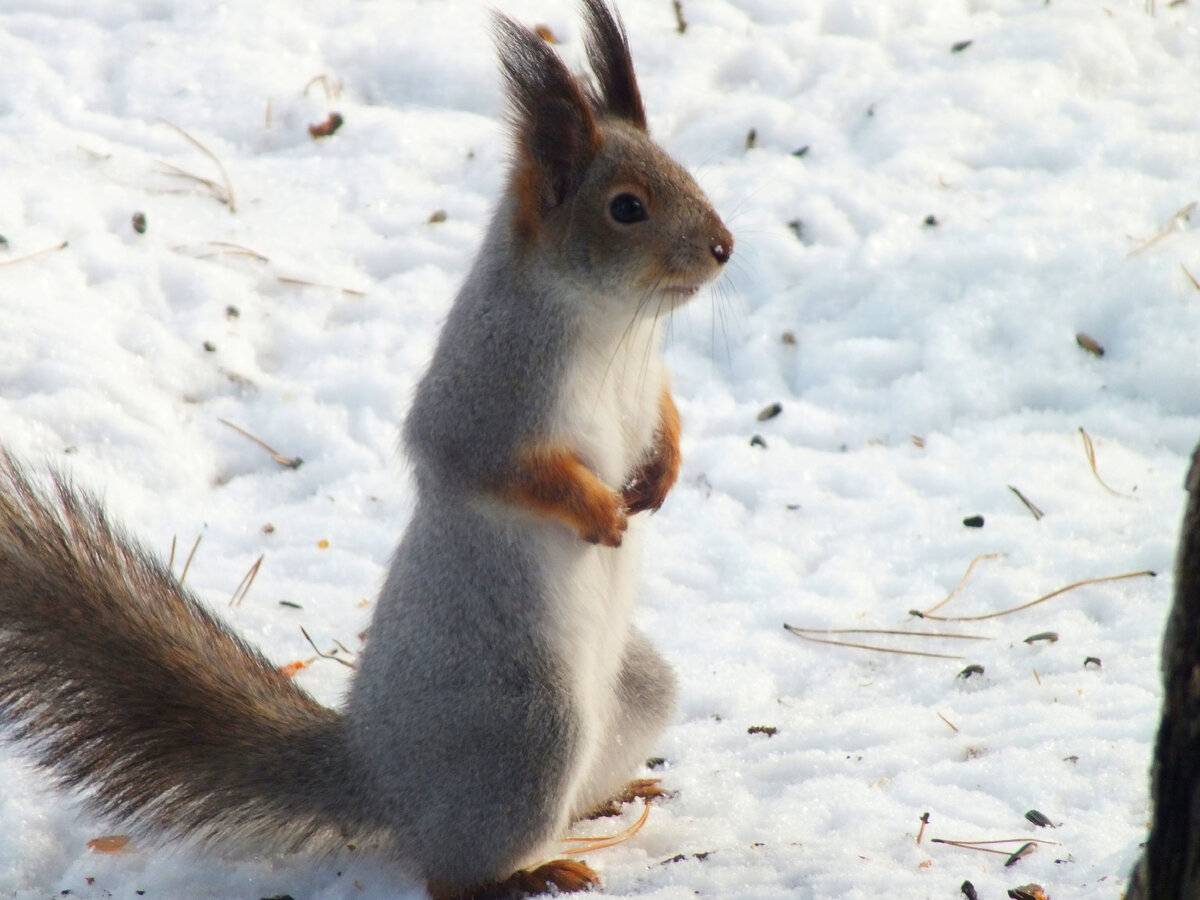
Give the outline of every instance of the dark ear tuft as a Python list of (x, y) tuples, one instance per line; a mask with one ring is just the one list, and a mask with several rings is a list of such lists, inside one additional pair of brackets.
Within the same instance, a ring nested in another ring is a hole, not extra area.
[(511, 122), (516, 143), (516, 161), (521, 189), (522, 214), (536, 219), (547, 209), (568, 200), (581, 184), (586, 169), (599, 145), (599, 136), (590, 105), (582, 87), (542, 37), (499, 13), (494, 13), (494, 28), (501, 65), (506, 80)]
[(598, 83), (598, 87), (590, 92), (590, 99), (598, 110), (626, 121), (644, 131), (648, 128), (645, 113), (636, 79), (625, 30), (619, 16), (610, 10), (604, 0), (583, 0), (583, 12), (588, 25), (586, 42), (588, 58)]

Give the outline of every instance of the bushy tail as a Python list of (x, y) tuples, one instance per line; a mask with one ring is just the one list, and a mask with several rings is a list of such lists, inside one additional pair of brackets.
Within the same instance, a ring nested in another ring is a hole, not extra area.
[(1194, 900), (1200, 896), (1200, 533), (1200, 447), (1196, 447), (1185, 485), (1189, 493), (1175, 565), (1175, 596), (1164, 636), (1162, 667), (1164, 682), (1163, 712), (1155, 749), (1152, 790), (1154, 813), (1147, 849), (1133, 876), (1127, 895), (1130, 900)]
[(339, 715), (315, 702), (258, 653), (211, 616), (161, 564), (109, 522), (99, 504), (57, 475), (46, 489), (36, 485), (9, 455), (0, 453), (0, 737), (12, 739), (64, 785), (85, 790), (90, 806), (142, 836), (179, 837), (257, 851), (337, 846), (338, 834), (354, 830), (350, 766)]

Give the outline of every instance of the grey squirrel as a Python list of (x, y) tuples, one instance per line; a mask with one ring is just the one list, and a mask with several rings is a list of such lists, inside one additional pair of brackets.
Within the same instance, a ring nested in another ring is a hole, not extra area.
[(546, 859), (569, 823), (614, 799), (655, 794), (652, 783), (628, 784), (673, 712), (674, 674), (632, 622), (641, 512), (657, 510), (678, 475), (680, 426), (659, 353), (661, 319), (722, 272), (734, 240), (693, 179), (650, 139), (623, 26), (602, 0), (582, 0), (592, 81), (576, 79), (542, 37), (497, 13), (494, 27), (509, 101), (513, 151), (508, 183), (407, 416), (402, 436), (414, 473), (417, 504), (386, 575), (344, 711), (325, 709), (203, 608), (158, 561), (109, 520), (99, 503), (58, 476), (45, 488), (9, 456), (0, 461), (0, 732), (66, 787), (83, 790), (92, 809), (141, 835), (265, 853), (376, 847), (439, 898), (520, 897), (550, 889), (577, 891), (597, 884), (596, 873), (579, 861)]
[(1162, 655), (1164, 694), (1161, 720), (1153, 759), (1151, 792), (1154, 806), (1150, 835), (1144, 853), (1132, 873), (1126, 900), (1196, 900), (1200, 895), (1200, 445), (1195, 449), (1185, 484), (1188, 495), (1176, 557), (1174, 599), (1165, 630)]

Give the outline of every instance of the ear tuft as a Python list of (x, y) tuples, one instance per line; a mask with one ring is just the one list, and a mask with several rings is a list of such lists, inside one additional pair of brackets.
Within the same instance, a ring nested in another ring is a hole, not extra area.
[(583, 0), (583, 11), (588, 27), (586, 42), (588, 58), (598, 84), (595, 88), (589, 91), (589, 98), (596, 109), (602, 113), (624, 120), (642, 130), (647, 131), (646, 118), (624, 27), (618, 15), (611, 11), (604, 0)]
[(517, 182), (521, 187), (518, 198), (522, 215), (531, 224), (547, 209), (561, 204), (571, 197), (582, 182), (585, 171), (599, 145), (599, 135), (590, 104), (580, 84), (545, 40), (537, 34), (499, 13), (494, 13), (494, 29), (510, 107), (510, 120), (516, 145)]

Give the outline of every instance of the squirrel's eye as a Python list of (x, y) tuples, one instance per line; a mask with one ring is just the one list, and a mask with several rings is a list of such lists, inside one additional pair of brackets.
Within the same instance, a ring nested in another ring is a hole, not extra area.
[(635, 195), (628, 193), (622, 193), (613, 198), (610, 204), (610, 214), (615, 221), (622, 224), (631, 224), (642, 221), (647, 220), (649, 217), (641, 200)]

